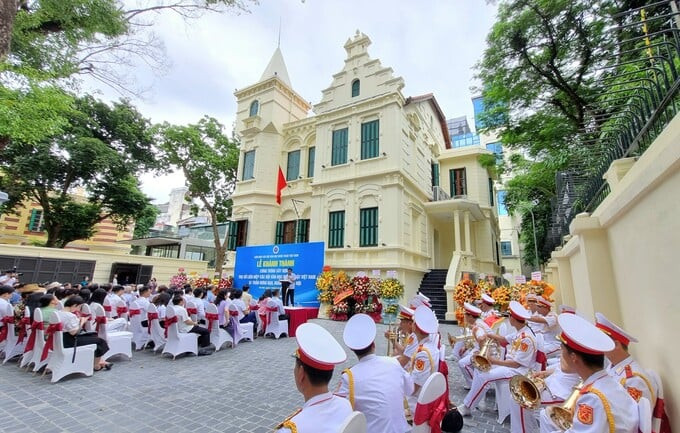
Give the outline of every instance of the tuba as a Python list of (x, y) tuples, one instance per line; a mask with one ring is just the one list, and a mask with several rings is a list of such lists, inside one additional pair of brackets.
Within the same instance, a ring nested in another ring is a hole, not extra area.
[(491, 364), (487, 357), (490, 348), (493, 340), (491, 338), (487, 338), (478, 354), (473, 356), (471, 362), (472, 366), (480, 371), (485, 372), (491, 370)]
[(535, 376), (530, 372), (526, 376), (518, 374), (512, 377), (509, 383), (510, 392), (514, 400), (523, 408), (532, 410), (540, 407), (541, 403), (541, 391), (546, 388), (545, 382), (542, 378)]
[(562, 405), (563, 406), (550, 406), (546, 408), (546, 413), (550, 419), (554, 422), (557, 427), (563, 431), (570, 429), (573, 423), (574, 408), (579, 397), (580, 391), (583, 385), (582, 381), (575, 386), (572, 393)]

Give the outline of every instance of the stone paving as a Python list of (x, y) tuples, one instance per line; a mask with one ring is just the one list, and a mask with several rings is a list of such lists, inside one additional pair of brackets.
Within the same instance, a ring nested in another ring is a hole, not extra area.
[[(72, 375), (55, 384), (50, 383), (48, 376), (42, 377), (19, 369), (14, 361), (0, 366), (0, 430), (16, 433), (31, 432), (189, 432), (255, 433), (271, 432), (274, 426), (303, 403), (302, 396), (296, 391), (292, 373), (294, 361), (291, 355), (296, 347), (294, 338), (276, 340), (259, 338), (252, 342), (243, 342), (234, 349), (226, 348), (210, 356), (183, 356), (173, 360), (150, 351), (134, 352), (132, 361), (114, 357), (114, 369), (95, 373), (92, 377)], [(496, 411), (475, 411), (473, 418), (465, 418), (464, 432), (509, 432), (509, 420), (500, 426), (496, 421)], [(466, 392), (457, 366), (449, 362), (451, 399), (460, 404)], [(343, 323), (317, 319), (313, 321), (330, 331), (342, 343)], [(339, 371), (356, 363), (355, 355), (347, 349), (349, 361), (337, 368), (330, 389), (336, 389)], [(381, 337), (386, 327), (378, 324), (377, 354), (385, 355), (386, 341)], [(443, 336), (458, 329), (453, 325), (442, 325)], [(487, 396), (486, 407), (493, 407), (493, 394)]]

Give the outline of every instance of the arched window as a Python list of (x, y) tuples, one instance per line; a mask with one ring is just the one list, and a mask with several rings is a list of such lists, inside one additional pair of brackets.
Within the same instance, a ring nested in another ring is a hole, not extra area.
[(249, 116), (256, 116), (258, 113), (259, 108), (259, 104), (258, 100), (254, 100), (250, 105)]
[(352, 82), (351, 87), (351, 96), (354, 97), (358, 96), (360, 92), (360, 80), (358, 79), (356, 79)]

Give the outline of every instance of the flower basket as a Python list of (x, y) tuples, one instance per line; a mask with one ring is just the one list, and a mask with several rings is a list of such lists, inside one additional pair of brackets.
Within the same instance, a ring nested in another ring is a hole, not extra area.
[(227, 289), (231, 289), (233, 286), (233, 277), (231, 276), (226, 277), (228, 278), (213, 279), (212, 284), (216, 286), (218, 290)]
[(453, 294), (454, 300), (459, 308), (462, 308), (465, 302), (473, 302), (481, 296), (479, 287), (475, 285), (472, 281), (468, 279), (464, 279), (459, 282), (456, 287)]
[(483, 279), (477, 282), (477, 288), (481, 297), (481, 294), (487, 294), (491, 296), (493, 289), (490, 283)]
[(511, 299), (511, 290), (505, 286), (501, 286), (493, 291), (491, 295), (494, 299), (496, 303), (498, 310), (503, 312), (508, 310), (509, 303)]
[(353, 290), (353, 294), (355, 301), (359, 304), (365, 303), (372, 294), (371, 292), (370, 279), (365, 276), (356, 276), (351, 279), (351, 285)]
[(318, 300), (323, 304), (332, 304), (335, 296), (336, 292), (333, 286), (333, 283), (335, 276), (332, 271), (328, 268), (324, 267), (324, 271), (318, 276), (316, 282), (316, 286), (319, 291)]
[(184, 268), (179, 268), (178, 270), (178, 274), (175, 275), (171, 277), (170, 281), (170, 285), (172, 286), (181, 287), (188, 282), (188, 277), (186, 273), (185, 272)]
[(341, 302), (331, 307), (331, 312), (330, 316), (331, 320), (344, 321), (348, 320), (349, 306), (347, 302)]
[(381, 281), (380, 284), (380, 289), (379, 296), (383, 298), (393, 298), (398, 299), (402, 297), (404, 292), (404, 287), (402, 283), (398, 280), (394, 278), (388, 278)]

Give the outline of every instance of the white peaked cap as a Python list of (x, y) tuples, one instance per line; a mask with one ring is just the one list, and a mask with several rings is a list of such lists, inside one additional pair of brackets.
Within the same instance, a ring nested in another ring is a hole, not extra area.
[(432, 334), (438, 332), (438, 321), (436, 317), (434, 312), (427, 306), (422, 305), (417, 307), (414, 314), (414, 321), (417, 327), (423, 332), (427, 334)]
[(464, 308), (466, 312), (473, 316), (478, 317), (480, 316), (482, 312), (481, 309), (467, 302), (464, 303)]
[(563, 313), (558, 316), (558, 323), (562, 331), (558, 339), (571, 348), (580, 352), (597, 355), (606, 353), (614, 349), (615, 345), (613, 340), (607, 335), (587, 320), (575, 314)]
[(610, 321), (601, 313), (597, 312), (595, 315), (596, 321), (596, 327), (600, 329), (608, 335), (613, 339), (627, 346), (632, 342), (639, 342), (636, 338), (617, 325)]
[(369, 347), (374, 340), (376, 335), (376, 325), (374, 320), (366, 314), (361, 313), (353, 315), (346, 324), (343, 333), (343, 339), (348, 348), (355, 350), (360, 350)]
[(525, 321), (531, 317), (531, 313), (518, 302), (516, 301), (511, 301), (509, 304), (509, 308), (511, 316), (518, 320)]
[(490, 296), (488, 294), (484, 293), (485, 294), (482, 294), (481, 298), (484, 303), (491, 305), (495, 304), (495, 300)]
[(321, 370), (332, 370), (334, 366), (343, 362), (347, 359), (345, 351), (333, 336), (326, 330), (322, 327), (313, 323), (304, 323), (297, 328), (296, 333), (296, 338), (298, 346), (297, 355), (301, 362), (311, 367)]

